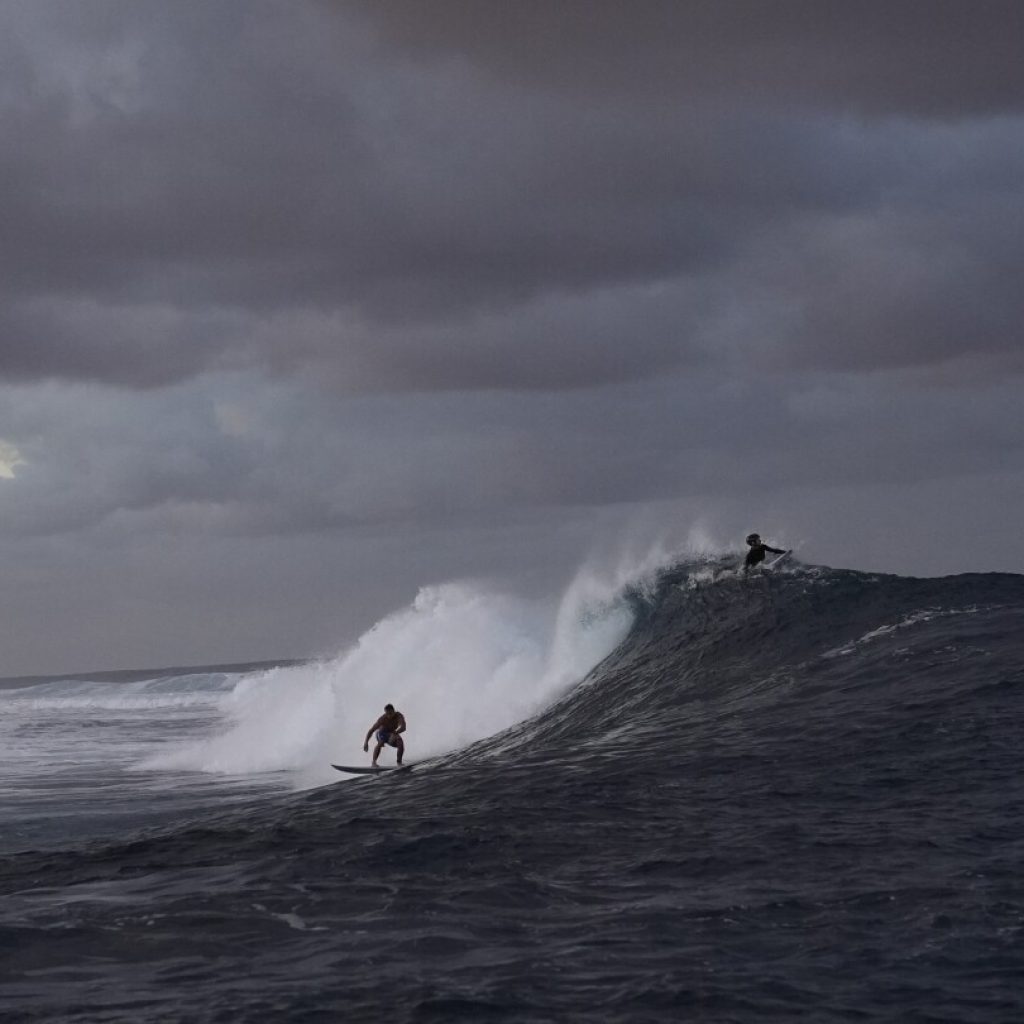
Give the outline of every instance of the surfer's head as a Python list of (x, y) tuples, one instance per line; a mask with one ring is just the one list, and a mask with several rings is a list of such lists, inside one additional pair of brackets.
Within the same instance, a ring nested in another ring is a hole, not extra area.
[(749, 545), (754, 545), (760, 543), (760, 535), (756, 533), (752, 533), (746, 537), (746, 543)]
[(389, 703), (385, 705), (385, 712), (389, 713), (393, 713), (395, 709), (393, 705)]

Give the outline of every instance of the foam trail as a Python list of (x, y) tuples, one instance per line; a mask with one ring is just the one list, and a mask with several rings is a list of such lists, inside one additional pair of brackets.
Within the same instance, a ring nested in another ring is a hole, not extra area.
[[(390, 701), (407, 716), (407, 759), (412, 761), (463, 747), (527, 719), (559, 697), (622, 641), (633, 619), (622, 595), (624, 585), (654, 568), (653, 555), (628, 568), (625, 563), (612, 570), (580, 572), (559, 602), (538, 602), (490, 592), (470, 583), (451, 583), (422, 589), (411, 606), (385, 618), (336, 658), (309, 665), (285, 667), (243, 677), (232, 693), (220, 700), (228, 725), (219, 735), (186, 744), (151, 758), (146, 767), (237, 774), (273, 771), (292, 771), (297, 786), (305, 787), (339, 780), (329, 763), (368, 763), (362, 745), (367, 730)], [(381, 764), (393, 761), (393, 750), (382, 753)]]

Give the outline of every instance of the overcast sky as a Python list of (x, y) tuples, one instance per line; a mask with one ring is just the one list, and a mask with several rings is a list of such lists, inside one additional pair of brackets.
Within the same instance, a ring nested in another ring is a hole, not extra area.
[(558, 588), (581, 562), (699, 538), (737, 551), (751, 529), (824, 565), (918, 574), (1023, 569), (1024, 542), (1024, 4), (1016, 0), (278, 0), (0, 0), (0, 676), (296, 657), (333, 653), (425, 584), (469, 576), (530, 594)]

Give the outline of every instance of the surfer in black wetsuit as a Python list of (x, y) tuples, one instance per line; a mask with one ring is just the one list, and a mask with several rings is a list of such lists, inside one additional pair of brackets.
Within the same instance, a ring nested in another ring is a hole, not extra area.
[(383, 714), (371, 727), (366, 736), (364, 743), (364, 751), (368, 751), (370, 738), (376, 730), (377, 743), (372, 756), (372, 767), (377, 767), (377, 760), (384, 745), (395, 747), (397, 751), (397, 764), (402, 765), (404, 750), (404, 743), (400, 734), (406, 730), (406, 722), (401, 712), (396, 711), (393, 705), (387, 703)]
[(744, 564), (744, 571), (746, 571), (762, 562), (765, 558), (766, 552), (770, 552), (776, 554), (783, 554), (787, 552), (783, 549), (777, 549), (769, 546), (763, 542), (758, 533), (753, 533), (747, 536), (746, 541), (750, 548), (746, 556)]

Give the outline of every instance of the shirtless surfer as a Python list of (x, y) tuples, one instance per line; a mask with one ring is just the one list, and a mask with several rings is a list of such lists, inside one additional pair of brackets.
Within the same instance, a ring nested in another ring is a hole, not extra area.
[(364, 744), (364, 751), (368, 751), (370, 738), (376, 732), (377, 743), (372, 756), (372, 767), (378, 767), (377, 762), (380, 753), (384, 745), (395, 747), (397, 751), (397, 764), (401, 766), (404, 752), (404, 743), (400, 734), (406, 730), (406, 721), (401, 712), (396, 711), (393, 705), (389, 703), (385, 707), (384, 713), (374, 724), (367, 733)]
[(769, 546), (762, 541), (759, 534), (753, 533), (747, 536), (746, 541), (750, 548), (746, 556), (744, 564), (744, 571), (748, 570), (762, 562), (765, 558), (767, 552), (781, 555), (787, 553), (785, 549), (777, 549)]

